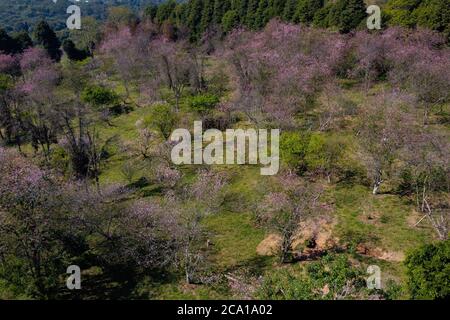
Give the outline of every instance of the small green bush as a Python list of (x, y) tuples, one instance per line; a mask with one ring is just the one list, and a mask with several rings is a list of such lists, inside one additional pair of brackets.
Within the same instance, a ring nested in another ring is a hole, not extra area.
[(166, 104), (157, 104), (153, 106), (151, 113), (144, 120), (145, 125), (149, 127), (157, 130), (162, 136), (166, 140), (168, 140), (177, 122), (177, 116), (170, 105)]
[(193, 111), (199, 112), (201, 114), (205, 114), (214, 109), (220, 101), (219, 97), (215, 95), (211, 94), (200, 94), (202, 95), (197, 95), (190, 98), (188, 98), (187, 103), (190, 109)]
[(433, 244), (425, 245), (409, 254), (404, 262), (407, 268), (408, 283), (407, 284), (412, 299), (448, 299), (450, 296), (450, 240)]
[(86, 87), (83, 91), (81, 95), (82, 100), (87, 103), (93, 106), (94, 108), (101, 109), (105, 107), (115, 107), (119, 102), (119, 98), (117, 94), (113, 91), (107, 88), (102, 87), (98, 86), (89, 86), (91, 87)]

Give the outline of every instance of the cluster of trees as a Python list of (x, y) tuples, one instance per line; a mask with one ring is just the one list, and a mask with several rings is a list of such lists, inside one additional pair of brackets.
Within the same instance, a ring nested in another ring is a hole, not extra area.
[[(366, 11), (367, 6), (363, 0), (339, 0), (335, 1), (321, 0), (194, 0), (180, 3), (174, 0), (170, 0), (158, 5), (151, 5), (145, 9), (144, 16), (157, 23), (164, 25), (166, 29), (176, 29), (182, 34), (188, 31), (192, 40), (199, 40), (203, 33), (209, 30), (221, 31), (226, 33), (237, 27), (242, 26), (255, 30), (262, 29), (272, 18), (278, 18), (285, 22), (299, 23), (326, 28), (330, 27), (335, 28), (342, 32), (346, 33), (363, 25), (367, 16)], [(450, 22), (449, 4), (447, 0), (406, 1), (400, 0), (392, 0), (387, 2), (385, 14), (383, 10), (384, 23), (413, 27), (417, 25), (425, 27), (448, 34)]]
[[(66, 23), (68, 16), (66, 12), (68, 6), (72, 4), (70, 1), (60, 1), (56, 2), (50, 1), (17, 0), (13, 2), (0, 2), (0, 19), (4, 28), (11, 32), (31, 31), (38, 22), (44, 17), (57, 31), (61, 31), (67, 28)], [(108, 9), (113, 6), (126, 6), (136, 11), (141, 10), (151, 3), (158, 3), (163, 2), (160, 0), (98, 0), (89, 2), (78, 2), (77, 4), (81, 9), (83, 16), (89, 16), (101, 21), (106, 20), (108, 13)]]
[(50, 57), (55, 61), (59, 61), (62, 56), (62, 48), (70, 60), (81, 61), (91, 55), (91, 54), (87, 47), (83, 49), (78, 49), (73, 41), (69, 38), (65, 39), (61, 46), (61, 42), (52, 28), (46, 21), (41, 21), (35, 26), (32, 38), (27, 31), (20, 32), (10, 35), (3, 29), (0, 29), (0, 52), (11, 55), (22, 53), (25, 49), (35, 46), (39, 46), (45, 49)]
[(390, 0), (387, 4), (385, 9), (386, 11), (386, 17), (392, 25), (399, 25), (407, 27), (414, 27), (419, 26), (428, 28), (445, 33), (448, 38), (450, 35), (450, 4), (448, 0), (415, 0), (411, 1), (399, 0)]
[[(2, 176), (0, 187), (0, 277), (20, 293), (40, 297), (57, 297), (66, 265), (77, 264), (84, 270), (100, 266), (106, 281), (135, 281), (121, 278), (125, 274), (162, 276), (164, 268), (179, 275), (181, 269), (187, 283), (207, 283), (211, 279), (206, 263), (210, 249), (203, 223), (204, 218), (222, 207), (227, 176), (206, 170), (197, 173), (195, 178), (183, 179), (183, 171), (171, 162), (169, 137), (174, 128), (185, 125), (191, 114), (202, 118), (209, 128), (230, 128), (240, 120), (257, 128), (282, 128), (281, 149), (284, 173), (275, 179), (274, 190), (263, 196), (255, 210), (257, 221), (281, 236), (280, 263), (292, 262), (292, 245), (301, 222), (321, 212), (324, 206), (318, 179), (326, 178), (329, 183), (354, 179), (371, 187), (375, 195), (386, 187), (413, 200), (442, 241), (448, 238), (449, 147), (446, 132), (439, 129), (439, 122), (445, 121), (444, 105), (450, 102), (450, 75), (441, 71), (450, 69), (450, 52), (442, 35), (430, 31), (390, 28), (379, 34), (360, 31), (350, 35), (272, 20), (261, 31), (236, 29), (222, 41), (207, 31), (198, 43), (192, 44), (208, 27), (200, 28), (203, 16), (187, 15), (187, 28), (191, 22), (198, 32), (182, 34), (182, 24), (172, 24), (178, 13), (196, 3), (203, 8), (204, 1), (191, 1), (182, 5), (171, 2), (146, 10), (151, 20), (140, 21), (123, 8), (111, 11), (102, 38), (92, 21), (86, 33), (72, 35), (81, 49), (68, 41), (63, 46), (69, 59), (61, 61), (60, 43), (52, 29), (43, 21), (35, 30), (36, 47), (13, 48), (18, 39), (3, 33), (1, 40), (11, 46), (0, 54), (0, 140), (0, 169)], [(126, 144), (98, 133), (99, 126), (113, 126), (111, 118), (143, 104), (151, 106), (151, 113), (136, 122), (136, 140)], [(104, 162), (119, 148), (144, 166), (150, 175), (135, 181), (137, 163), (125, 162), (120, 170), (130, 186), (102, 186), (99, 179)], [(158, 186), (162, 196), (136, 202), (134, 190), (150, 184)], [(345, 96), (345, 86), (355, 85), (369, 96), (358, 105)], [(257, 2), (236, 1), (245, 13), (236, 24), (247, 24), (248, 14), (262, 11), (248, 8)], [(341, 1), (336, 1), (327, 15), (340, 16), (342, 29), (347, 26)], [(331, 291), (333, 297), (348, 289), (345, 281)], [(25, 146), (31, 146), (37, 165), (26, 158)], [(343, 130), (352, 139), (345, 139), (333, 133)], [(298, 1), (300, 8), (311, 6), (312, 2)], [(360, 8), (360, 2), (354, 1), (348, 8)], [(72, 60), (82, 60), (81, 50), (89, 57), (80, 63)], [(347, 269), (342, 261), (338, 269), (347, 274)], [(356, 282), (359, 278), (350, 270), (349, 277)], [(206, 73), (207, 59), (214, 62)], [(292, 0), (290, 8), (297, 8), (297, 2)], [(213, 14), (220, 3), (214, 1)], [(291, 17), (301, 16), (302, 10)]]
[(3, 286), (18, 295), (40, 298), (62, 298), (66, 293), (64, 276), (67, 266), (75, 264), (85, 271), (94, 268), (101, 268), (101, 277), (90, 281), (88, 276), (84, 277), (83, 288), (86, 292), (98, 291), (99, 297), (114, 297), (117, 293), (107, 287), (110, 282), (120, 282), (119, 291), (126, 287), (130, 288), (127, 294), (132, 296), (136, 281), (145, 276), (161, 277), (170, 273), (177, 274), (183, 271), (187, 283), (207, 281), (204, 260), (208, 254), (207, 239), (201, 223), (205, 216), (214, 212), (213, 199), (220, 205), (220, 198), (226, 181), (224, 176), (213, 172), (202, 171), (191, 185), (180, 188), (159, 200), (133, 200), (133, 190), (122, 185), (112, 185), (96, 190), (83, 182), (65, 181), (59, 175), (38, 167), (12, 149), (0, 148), (0, 169), (2, 173), (2, 182), (0, 186), (0, 237), (2, 244), (0, 251), (0, 276)]
[(170, 0), (159, 5), (150, 5), (144, 12), (144, 16), (157, 23), (179, 29), (181, 33), (189, 31), (191, 40), (197, 40), (208, 30), (220, 30), (228, 32), (239, 26), (244, 26), (251, 29), (262, 29), (272, 18), (278, 18), (286, 22), (312, 24), (323, 27), (335, 27), (343, 32), (347, 32), (357, 27), (366, 16), (366, 7), (363, 0), (339, 0), (335, 2), (331, 1), (303, 0), (227, 0), (223, 1), (217, 0), (195, 0), (179, 3), (174, 0)]
[[(443, 36), (425, 31), (408, 32), (401, 29), (390, 29), (381, 35), (371, 35), (365, 32), (358, 32), (351, 38), (304, 27), (271, 22), (262, 32), (237, 31), (229, 36), (223, 55), (233, 65), (237, 83), (237, 93), (231, 103), (232, 108), (244, 114), (256, 126), (272, 126), (285, 129), (281, 140), (282, 158), (291, 169), (300, 174), (317, 173), (325, 174), (330, 179), (342, 179), (349, 176), (360, 175), (359, 165), (347, 158), (349, 152), (344, 152), (349, 142), (327, 136), (331, 132), (347, 128), (352, 130), (363, 154), (365, 171), (376, 195), (384, 181), (410, 180), (397, 183), (403, 194), (415, 195), (419, 208), (430, 221), (441, 239), (446, 239), (448, 235), (448, 202), (442, 197), (449, 189), (448, 155), (448, 137), (430, 125), (430, 111), (442, 115), (442, 107), (450, 101), (450, 78), (441, 71), (450, 68), (450, 51), (444, 46), (445, 40)], [(377, 82), (388, 81), (391, 88), (382, 90), (373, 95), (358, 107), (342, 98), (342, 81), (358, 81), (367, 93)], [(345, 120), (349, 116), (356, 117), (358, 124), (353, 127), (348, 125)], [(304, 123), (304, 114), (310, 114), (312, 119)]]

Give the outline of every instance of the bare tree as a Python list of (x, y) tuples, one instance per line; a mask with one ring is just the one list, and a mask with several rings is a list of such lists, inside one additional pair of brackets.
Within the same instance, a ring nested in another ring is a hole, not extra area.
[(319, 199), (321, 195), (321, 189), (313, 185), (308, 185), (298, 177), (294, 175), (285, 175), (279, 178), (279, 182), (282, 190), (268, 194), (258, 208), (258, 218), (266, 224), (271, 229), (275, 231), (281, 236), (282, 240), (280, 247), (280, 262), (285, 263), (291, 261), (292, 257), (292, 244), (299, 229), (300, 222), (315, 214), (319, 211)]
[(405, 139), (414, 125), (414, 121), (411, 117), (411, 114), (405, 111), (411, 101), (409, 96), (394, 92), (389, 94), (384, 92), (372, 99), (366, 102), (360, 110), (360, 124), (358, 133), (362, 141), (362, 146), (366, 154), (364, 159), (373, 183), (373, 195), (377, 194), (381, 185), (389, 174), (393, 163), (398, 156), (398, 152), (404, 145)]

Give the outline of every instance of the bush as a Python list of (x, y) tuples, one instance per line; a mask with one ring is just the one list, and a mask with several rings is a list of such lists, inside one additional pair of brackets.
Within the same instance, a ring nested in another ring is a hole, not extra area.
[(81, 97), (83, 101), (90, 104), (96, 108), (101, 109), (107, 106), (114, 108), (118, 104), (119, 98), (117, 94), (113, 91), (107, 88), (102, 87), (98, 86), (91, 86), (85, 88), (82, 93)]
[(171, 106), (166, 104), (157, 104), (154, 105), (150, 115), (144, 119), (145, 125), (152, 128), (157, 130), (162, 136), (166, 140), (168, 140), (177, 122), (177, 118), (175, 113), (173, 111)]
[(349, 262), (346, 256), (338, 256), (329, 254), (319, 261), (311, 263), (305, 267), (301, 267), (301, 270), (293, 270), (283, 269), (266, 276), (262, 284), (257, 293), (257, 297), (262, 299), (279, 300), (301, 300), (324, 299), (332, 299), (343, 292), (343, 289), (347, 286), (353, 290), (348, 290), (348, 295), (352, 297), (358, 297), (365, 293), (365, 283), (363, 275), (363, 271), (352, 266)]
[(200, 94), (202, 95), (197, 95), (190, 98), (188, 98), (187, 104), (191, 110), (198, 112), (201, 114), (205, 114), (214, 109), (216, 106), (220, 101), (220, 100), (216, 95), (210, 94)]
[(407, 268), (408, 284), (409, 293), (413, 299), (446, 299), (450, 297), (450, 240), (434, 244), (426, 245), (414, 251), (407, 256), (405, 263)]
[(285, 132), (281, 134), (280, 145), (280, 156), (284, 163), (290, 167), (295, 169), (299, 173), (306, 171), (306, 165), (304, 160), (307, 150), (309, 142), (310, 137), (309, 135), (296, 132)]

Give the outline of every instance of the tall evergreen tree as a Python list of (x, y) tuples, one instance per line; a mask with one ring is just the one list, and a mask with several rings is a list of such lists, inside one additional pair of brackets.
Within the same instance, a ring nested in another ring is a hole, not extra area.
[(239, 25), (239, 18), (236, 10), (228, 10), (224, 15), (222, 21), (222, 30), (226, 33), (228, 33)]
[(342, 33), (347, 33), (359, 26), (362, 21), (367, 17), (365, 4), (363, 0), (338, 0), (333, 7), (331, 14), (331, 19), (330, 21), (331, 25), (337, 26)]
[(161, 23), (162, 23), (166, 20), (168, 20), (173, 17), (175, 9), (178, 3), (174, 0), (168, 0), (168, 1), (161, 4), (158, 7), (155, 18), (156, 22)]
[(193, 41), (197, 41), (199, 37), (200, 32), (199, 27), (202, 19), (203, 5), (203, 1), (201, 0), (191, 0), (189, 3), (189, 11), (187, 19), (187, 26), (189, 29), (191, 34), (190, 35), (190, 40)]
[(34, 36), (36, 40), (37, 44), (41, 45), (47, 52), (52, 59), (58, 61), (61, 57), (61, 53), (60, 46), (61, 44), (55, 33), (46, 21), (40, 21), (37, 25), (34, 32)]
[(0, 52), (6, 53), (7, 54), (11, 54), (16, 52), (17, 47), (15, 42), (6, 31), (7, 30), (1, 29), (0, 30)]
[(151, 4), (145, 8), (144, 13), (144, 17), (148, 19), (150, 19), (150, 21), (154, 21), (156, 17), (158, 10), (158, 6), (155, 4)]
[(220, 25), (222, 21), (222, 19), (224, 15), (230, 8), (230, 1), (228, 0), (214, 0), (213, 11), (213, 15), (212, 22), (216, 25)]
[(26, 49), (33, 46), (33, 44), (32, 40), (29, 35), (28, 32), (24, 31), (21, 31), (13, 36), (13, 40), (16, 42), (17, 48), (17, 52), (21, 53), (22, 52)]
[(269, 0), (259, 0), (259, 4), (256, 13), (255, 21), (254, 22), (254, 27), (255, 29), (259, 29), (265, 26), (270, 19), (271, 13), (270, 14)]
[(259, 0), (249, 0), (248, 3), (246, 16), (245, 21), (245, 25), (246, 25), (250, 28), (255, 28), (256, 14), (256, 12), (258, 8), (258, 4)]
[(245, 24), (246, 22), (247, 12), (249, 0), (236, 0), (235, 7), (236, 7), (237, 15), (241, 24)]
[(299, 22), (304, 23), (311, 23), (313, 20), (314, 16), (318, 10), (322, 8), (324, 4), (324, 0), (299, 0), (296, 9), (294, 17), (294, 22), (299, 23)]
[(210, 25), (213, 21), (214, 5), (214, 0), (203, 0), (203, 3), (202, 14), (199, 29), (199, 34), (201, 34), (207, 30)]
[(286, 0), (271, 0), (270, 6), (271, 8), (271, 17), (279, 17), (281, 18), (283, 16), (285, 4), (286, 4)]
[(287, 22), (291, 22), (293, 19), (295, 12), (298, 0), (286, 0), (286, 1), (282, 17), (283, 20)]

